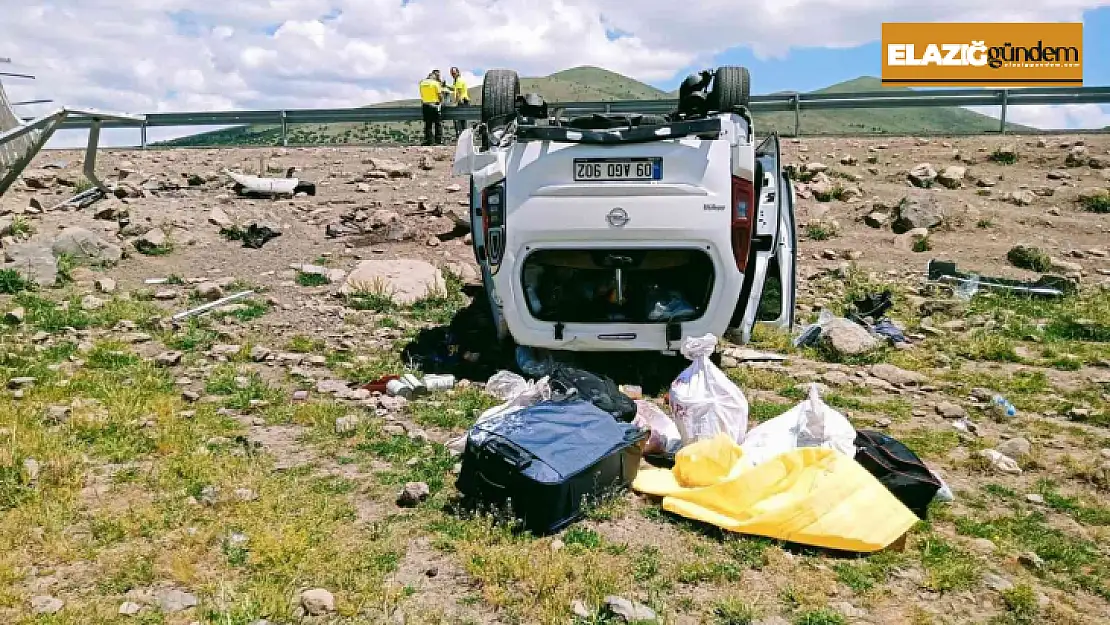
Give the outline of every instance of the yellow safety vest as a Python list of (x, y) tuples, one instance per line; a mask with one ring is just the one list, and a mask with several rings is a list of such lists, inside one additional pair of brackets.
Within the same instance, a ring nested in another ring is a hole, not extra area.
[(420, 96), (423, 103), (433, 104), (441, 102), (440, 94), (441, 84), (437, 81), (431, 78), (420, 81), (419, 86)]
[(453, 86), (453, 94), (456, 105), (457, 104), (464, 100), (468, 100), (469, 98), (468, 90), (465, 82), (464, 82), (461, 77), (454, 81)]

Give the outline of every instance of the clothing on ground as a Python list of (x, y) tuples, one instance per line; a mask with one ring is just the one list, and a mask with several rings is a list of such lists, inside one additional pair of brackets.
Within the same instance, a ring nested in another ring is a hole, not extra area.
[(919, 519), (870, 473), (851, 457), (833, 449), (812, 447), (797, 448), (769, 459), (753, 467), (742, 460), (745, 452), (726, 433), (694, 443), (677, 452), (673, 469), (642, 469), (631, 486), (637, 491), (663, 497), (663, 510), (688, 518), (708, 523), (726, 530), (830, 549), (868, 553), (883, 549), (902, 537)]

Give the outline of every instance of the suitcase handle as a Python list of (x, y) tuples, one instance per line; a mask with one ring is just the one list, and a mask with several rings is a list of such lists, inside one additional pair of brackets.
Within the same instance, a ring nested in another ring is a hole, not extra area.
[(532, 459), (521, 456), (519, 451), (514, 447), (505, 443), (498, 439), (491, 439), (486, 445), (487, 451), (491, 452), (501, 460), (513, 467), (515, 470), (519, 471), (531, 465)]

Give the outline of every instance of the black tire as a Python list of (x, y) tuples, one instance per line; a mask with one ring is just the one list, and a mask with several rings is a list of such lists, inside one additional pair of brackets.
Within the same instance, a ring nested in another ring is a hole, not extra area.
[(750, 74), (747, 68), (739, 66), (724, 66), (717, 68), (709, 96), (709, 106), (712, 111), (727, 111), (739, 106), (748, 107), (750, 102)]
[(497, 69), (488, 71), (484, 77), (482, 88), (482, 100), (481, 109), (482, 123), (486, 124), (501, 119), (514, 112), (520, 89), (519, 78), (516, 72), (512, 70)]

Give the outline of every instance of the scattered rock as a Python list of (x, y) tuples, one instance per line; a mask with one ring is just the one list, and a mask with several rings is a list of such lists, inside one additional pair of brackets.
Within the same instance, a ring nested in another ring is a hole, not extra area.
[(928, 163), (921, 163), (909, 171), (908, 176), (911, 183), (915, 186), (921, 188), (926, 188), (930, 187), (938, 175), (935, 169)]
[(208, 214), (208, 222), (222, 229), (229, 229), (235, 227), (235, 221), (223, 210), (217, 207), (210, 210)]
[(142, 609), (142, 605), (129, 601), (125, 601), (120, 606), (117, 613), (124, 616), (133, 616), (138, 614)]
[(960, 405), (950, 402), (944, 402), (936, 406), (937, 413), (947, 419), (963, 419), (968, 417), (967, 411)]
[(442, 292), (446, 288), (444, 279), (439, 269), (433, 265), (424, 261), (409, 259), (397, 260), (367, 260), (360, 262), (348, 276), (339, 292), (347, 295), (362, 292), (366, 292), (390, 296), (395, 303), (402, 305), (409, 305), (426, 296), (431, 292)]
[(871, 367), (870, 371), (871, 375), (885, 381), (897, 386), (918, 386), (925, 383), (928, 379), (924, 375), (919, 373), (905, 370), (890, 364), (876, 364)]
[(657, 615), (653, 610), (646, 606), (621, 597), (611, 595), (604, 598), (603, 602), (606, 610), (626, 623), (649, 622), (653, 622), (657, 620)]
[(349, 415), (337, 418), (335, 422), (335, 430), (336, 434), (346, 434), (356, 431), (360, 423), (360, 419), (358, 415)]
[(901, 234), (896, 235), (893, 240), (893, 243), (896, 248), (907, 251), (923, 251), (923, 247), (927, 247), (926, 242), (928, 241), (929, 231), (927, 228), (915, 228)]
[(573, 601), (571, 606), (572, 612), (575, 616), (581, 619), (588, 619), (594, 615), (589, 611), (584, 602), (580, 600)]
[(199, 298), (210, 302), (218, 300), (225, 296), (224, 290), (217, 282), (204, 282), (199, 284), (194, 288), (194, 292)]
[(4, 319), (6, 323), (17, 325), (22, 324), (25, 319), (26, 313), (24, 307), (17, 307), (6, 313)]
[(122, 248), (107, 242), (100, 237), (86, 229), (77, 227), (70, 227), (65, 229), (54, 239), (51, 249), (55, 257), (68, 256), (79, 264), (86, 265), (98, 264), (113, 265), (119, 262), (122, 257)]
[(106, 294), (113, 294), (117, 289), (117, 284), (114, 279), (105, 277), (98, 279), (95, 283), (95, 288), (100, 292)]
[(917, 192), (906, 196), (900, 201), (897, 207), (897, 216), (891, 227), (896, 234), (901, 234), (917, 228), (933, 228), (943, 224), (945, 214), (937, 199), (931, 194), (924, 192)]
[(183, 357), (183, 353), (179, 351), (169, 351), (158, 354), (155, 358), (156, 365), (162, 367), (170, 367), (178, 365), (181, 361)]
[(890, 218), (888, 214), (880, 212), (871, 212), (864, 218), (864, 222), (869, 226), (873, 228), (882, 228), (888, 223)]
[(322, 616), (335, 611), (335, 598), (331, 592), (322, 588), (314, 588), (303, 592), (300, 597), (301, 605), (309, 616)]
[(33, 596), (30, 601), (32, 611), (36, 614), (55, 614), (62, 610), (64, 606), (64, 602), (60, 599), (50, 596), (40, 596)]
[(153, 228), (134, 241), (133, 246), (140, 252), (146, 254), (155, 254), (165, 249), (168, 244), (168, 238), (164, 231), (160, 228)]
[(196, 606), (198, 601), (196, 596), (178, 589), (171, 588), (158, 591), (155, 595), (155, 600), (162, 612), (169, 614), (180, 612)]
[(397, 505), (403, 507), (413, 507), (427, 499), (430, 495), (430, 490), (427, 484), (423, 482), (410, 482), (405, 484), (396, 501)]
[(858, 324), (842, 318), (837, 318), (830, 322), (824, 329), (821, 335), (821, 342), (833, 355), (839, 357), (859, 355), (872, 351), (880, 347), (879, 341)]
[(1006, 197), (1007, 200), (1012, 203), (1019, 206), (1026, 206), (1032, 204), (1036, 197), (1035, 193), (1030, 190), (1027, 189), (1010, 192)]
[(1044, 565), (1043, 559), (1035, 553), (1031, 552), (1024, 552), (1018, 556), (1018, 562), (1025, 567), (1035, 570), (1041, 569)]
[(1031, 494), (1026, 494), (1025, 499), (1029, 502), (1038, 505), (1044, 505), (1045, 501), (1042, 495), (1033, 493)]
[(983, 576), (982, 580), (985, 586), (997, 592), (1004, 592), (1012, 589), (1014, 586), (1010, 581), (994, 573), (986, 572)]
[(1, 268), (6, 269), (14, 269), (26, 279), (31, 281), (40, 286), (47, 287), (56, 285), (58, 275), (57, 260), (51, 249), (36, 243), (24, 243), (13, 245), (5, 244), (3, 248), (4, 254), (8, 264)]
[(1011, 458), (1020, 458), (1029, 455), (1032, 449), (1030, 441), (1024, 438), (1018, 437), (1008, 440), (997, 446), (997, 451)]
[(1067, 261), (1054, 257), (1050, 257), (1050, 266), (1049, 271), (1067, 274), (1076, 273), (1081, 273), (1083, 270), (1083, 266), (1078, 263)]
[(1088, 163), (1089, 155), (1089, 149), (1085, 146), (1074, 146), (1070, 148), (1065, 160), (1065, 165), (1071, 167), (1078, 167), (1086, 165)]
[(937, 181), (943, 186), (950, 189), (955, 189), (959, 188), (963, 185), (963, 181), (966, 174), (966, 168), (961, 166), (953, 165), (947, 167), (937, 175)]
[(383, 172), (390, 178), (409, 178), (413, 177), (413, 173), (408, 165), (395, 160), (384, 158), (370, 158), (368, 163), (374, 170)]
[(1010, 474), (1019, 475), (1023, 472), (1015, 460), (994, 449), (985, 449), (980, 451), (978, 455), (985, 459), (994, 469), (1000, 472)]

